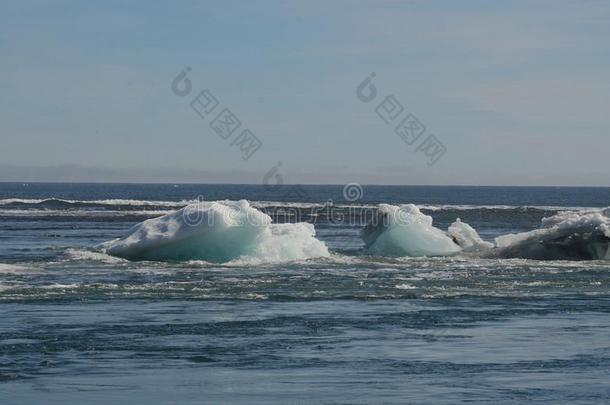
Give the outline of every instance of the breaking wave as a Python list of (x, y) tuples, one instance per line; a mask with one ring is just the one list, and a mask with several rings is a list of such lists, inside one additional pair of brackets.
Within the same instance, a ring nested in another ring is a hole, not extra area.
[[(96, 208), (113, 210), (124, 209), (140, 210), (145, 209), (179, 209), (199, 201), (195, 199), (171, 201), (167, 200), (110, 199), (88, 200), (75, 200), (50, 197), (49, 198), (31, 199), (12, 198), (0, 199), (0, 208), (5, 209), (63, 209)], [(519, 205), (479, 205), (457, 204), (417, 204), (419, 209), (425, 211), (474, 211), (478, 210), (495, 211), (515, 211), (536, 210), (540, 211), (587, 210), (592, 210), (596, 207), (579, 207)], [(291, 202), (267, 201), (250, 202), (252, 206), (258, 209), (265, 209), (282, 207), (286, 208), (305, 209), (320, 208), (324, 207), (325, 203)], [(367, 209), (376, 209), (378, 204), (336, 204), (336, 208)], [(233, 202), (227, 199), (218, 202)]]

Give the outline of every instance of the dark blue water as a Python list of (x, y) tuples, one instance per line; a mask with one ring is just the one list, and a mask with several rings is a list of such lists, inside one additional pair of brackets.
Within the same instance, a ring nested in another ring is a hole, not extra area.
[[(416, 203), (443, 230), (458, 217), (474, 226), (486, 241), (507, 233), (537, 229), (541, 219), (558, 211), (610, 205), (610, 188), (404, 187), (364, 186), (362, 198), (346, 202), (342, 186), (285, 186), (277, 188), (249, 185), (6, 184), (0, 184), (0, 403), (296, 403), (300, 404), (439, 403), (484, 402), (605, 403), (610, 395), (607, 373), (610, 365), (610, 263), (606, 261), (541, 261), (517, 259), (441, 258), (383, 258), (368, 255), (359, 237), (360, 225), (310, 215), (311, 209), (332, 200), (339, 211), (354, 207), (364, 219), (377, 203)], [(176, 209), (200, 197), (207, 200), (246, 199), (279, 222), (295, 219), (279, 215), (277, 209), (294, 208), (300, 220), (314, 222), (318, 238), (328, 246), (332, 256), (300, 262), (220, 265), (201, 262), (132, 262), (108, 256), (94, 247), (100, 243), (121, 236), (135, 223)]]
[[(32, 183), (28, 184), (12, 183), (0, 183), (0, 199), (9, 198), (51, 198), (75, 200), (129, 199), (154, 201), (163, 200), (179, 201), (196, 199), (198, 195), (210, 200), (232, 200), (247, 199), (253, 201), (315, 202), (324, 202), (331, 199), (337, 202), (343, 201), (343, 185), (314, 185), (284, 186), (242, 185), (158, 184), (101, 184), (97, 183), (81, 184)], [(391, 186), (365, 185), (359, 202), (372, 204), (379, 203), (401, 203), (408, 202), (416, 204), (437, 205), (502, 205), (525, 206), (571, 206), (606, 207), (610, 199), (610, 188), (588, 187), (508, 187), (448, 186)]]

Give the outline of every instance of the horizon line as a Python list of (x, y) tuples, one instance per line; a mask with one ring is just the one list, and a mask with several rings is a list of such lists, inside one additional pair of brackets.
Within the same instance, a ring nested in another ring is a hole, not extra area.
[[(259, 183), (250, 183), (230, 182), (226, 183), (214, 182), (207, 182), (203, 183), (193, 182), (147, 182), (125, 181), (49, 181), (42, 180), (38, 181), (4, 181), (0, 180), (0, 184), (14, 184), (18, 185), (43, 184), (58, 184), (107, 185), (199, 185), (204, 186), (211, 185), (258, 186), (265, 186), (265, 184)], [(518, 188), (593, 188), (610, 189), (610, 186), (596, 185), (588, 185), (584, 186), (576, 185), (529, 185), (509, 184), (505, 185), (499, 184), (404, 184), (359, 183), (357, 183), (361, 186), (366, 187), (374, 186), (372, 187), (481, 187), (496, 188), (501, 187)], [(286, 183), (281, 186), (335, 186), (340, 187), (345, 186), (345, 183)]]

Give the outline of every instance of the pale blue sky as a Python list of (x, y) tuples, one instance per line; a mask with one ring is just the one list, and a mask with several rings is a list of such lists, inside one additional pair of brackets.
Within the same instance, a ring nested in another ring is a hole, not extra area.
[[(449, 184), (609, 185), (610, 161), (610, 2), (606, 1), (311, 1), (128, 2), (14, 1), (0, 4), (0, 180), (113, 180), (227, 182), (260, 182), (263, 174), (280, 161), (287, 182), (314, 183)], [(263, 141), (263, 147), (247, 161), (188, 107), (191, 98), (206, 87)], [(374, 112), (377, 102), (391, 93), (446, 145), (447, 153), (432, 167), (427, 166), (425, 156), (404, 143)], [(373, 70), (379, 95), (374, 103), (366, 104), (356, 99), (355, 88)], [(182, 99), (171, 92), (171, 80), (188, 65), (194, 93)]]

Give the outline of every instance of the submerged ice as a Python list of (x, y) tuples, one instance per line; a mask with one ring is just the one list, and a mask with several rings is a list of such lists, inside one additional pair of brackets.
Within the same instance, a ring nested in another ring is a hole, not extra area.
[(262, 261), (282, 261), (299, 260), (329, 255), (328, 250), (323, 242), (316, 239), (313, 225), (304, 223), (292, 224), (272, 224), (271, 217), (254, 208), (245, 199), (237, 202), (199, 202), (163, 216), (144, 221), (131, 228), (124, 237), (105, 243), (101, 246), (108, 254), (132, 260), (200, 260), (222, 263), (238, 259), (252, 259)]

